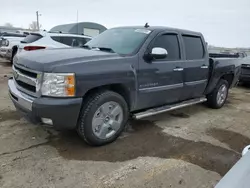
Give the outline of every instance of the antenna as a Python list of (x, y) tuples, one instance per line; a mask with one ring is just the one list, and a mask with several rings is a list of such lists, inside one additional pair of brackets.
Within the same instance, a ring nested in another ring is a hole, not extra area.
[(146, 28), (150, 27), (147, 22), (144, 26)]

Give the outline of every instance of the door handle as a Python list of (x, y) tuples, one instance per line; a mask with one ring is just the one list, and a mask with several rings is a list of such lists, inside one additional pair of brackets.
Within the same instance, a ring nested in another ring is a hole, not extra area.
[(209, 67), (207, 65), (203, 65), (199, 68), (206, 69)]
[(173, 69), (173, 71), (183, 71), (183, 68), (178, 68), (180, 67)]

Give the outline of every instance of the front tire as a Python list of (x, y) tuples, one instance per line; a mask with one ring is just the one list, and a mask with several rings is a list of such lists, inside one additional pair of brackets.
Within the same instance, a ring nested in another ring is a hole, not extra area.
[(112, 142), (117, 139), (117, 138), (122, 132), (127, 122), (129, 115), (128, 106), (126, 102), (122, 96), (117, 93), (110, 91), (105, 91), (94, 94), (94, 96), (88, 99), (81, 112), (80, 115), (77, 128), (77, 131), (80, 137), (82, 137), (88, 144), (96, 146), (104, 145)]
[(16, 48), (15, 50), (13, 50), (11, 58), (11, 64), (13, 64), (13, 62), (14, 58), (17, 53), (17, 52)]
[(216, 87), (215, 88), (212, 93), (207, 96), (207, 102), (208, 106), (212, 108), (217, 109), (221, 108), (225, 103), (227, 99), (228, 95), (229, 85), (227, 81), (222, 79), (218, 82), (218, 83)]

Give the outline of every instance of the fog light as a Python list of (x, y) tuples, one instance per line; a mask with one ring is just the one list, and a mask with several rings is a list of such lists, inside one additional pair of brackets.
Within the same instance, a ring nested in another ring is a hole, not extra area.
[(41, 121), (45, 124), (49, 125), (53, 125), (53, 121), (51, 119), (45, 118), (41, 118)]

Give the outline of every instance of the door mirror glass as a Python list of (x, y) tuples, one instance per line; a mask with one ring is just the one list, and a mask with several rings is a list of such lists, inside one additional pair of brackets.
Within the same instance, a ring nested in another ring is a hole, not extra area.
[(166, 49), (158, 47), (154, 47), (152, 50), (150, 55), (152, 55), (150, 56), (156, 59), (163, 59), (167, 57), (168, 53)]

